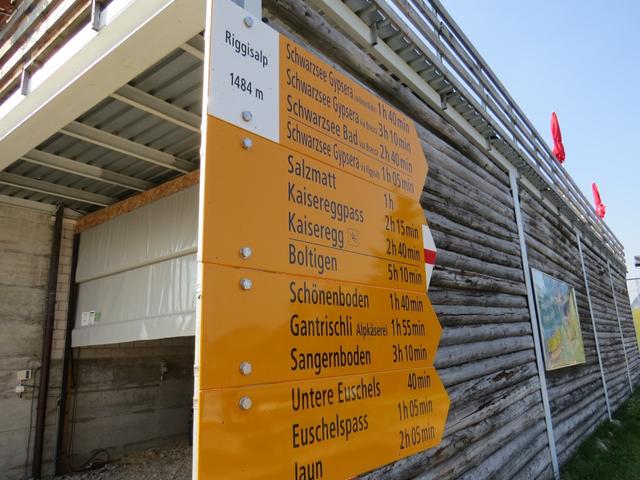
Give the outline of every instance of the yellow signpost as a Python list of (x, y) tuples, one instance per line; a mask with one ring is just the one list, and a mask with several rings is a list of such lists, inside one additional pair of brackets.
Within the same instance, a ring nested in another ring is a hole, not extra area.
[[(205, 352), (211, 352), (210, 358), (200, 366), (200, 387), (204, 389), (311, 379), (333, 376), (432, 366), (440, 336), (441, 328), (427, 296), (423, 293), (393, 290), (308, 277), (300, 277), (204, 264), (203, 278), (202, 309), (214, 328), (203, 328), (200, 348)], [(253, 365), (251, 375), (244, 375), (238, 367), (243, 361)], [(239, 285), (243, 279), (251, 279), (252, 289), (243, 291)], [(234, 319), (225, 322), (216, 319)]]
[[(254, 268), (397, 288), (404, 288), (422, 292), (426, 291), (422, 226), (426, 221), (419, 202), (383, 188), (257, 136), (251, 138), (252, 148), (243, 150), (242, 144), (247, 132), (220, 120), (210, 119), (209, 124), (208, 144), (213, 146), (212, 155), (229, 160), (219, 163), (212, 174), (204, 175), (203, 215), (205, 219), (224, 219), (224, 230), (233, 235), (221, 235), (221, 225), (217, 222), (204, 222), (204, 241), (201, 249), (203, 262)], [(247, 245), (255, 246), (251, 257), (243, 258), (238, 254), (240, 238)], [(255, 208), (261, 204), (267, 208)]]
[(332, 479), (346, 479), (406, 456), (416, 453), (440, 443), (449, 404), (445, 390), (433, 368), (387, 371), (363, 375), (334, 377), (311, 381), (255, 385), (250, 387), (206, 390), (201, 393), (200, 423), (207, 426), (207, 442), (200, 438), (200, 478), (233, 480), (256, 479)]
[(637, 307), (632, 309), (632, 318), (633, 316), (634, 325), (636, 333), (637, 341), (639, 347), (640, 349), (640, 308), (637, 308)]
[(427, 173), (427, 165), (413, 121), (406, 116), (296, 44), (280, 35), (280, 143), (334, 165), (344, 170), (415, 199), (419, 198)]
[(200, 208), (200, 290), (198, 345), (199, 378), (196, 414), (195, 476), (202, 479), (346, 479), (440, 443), (450, 402), (433, 366), (441, 328), (426, 293), (435, 251), (419, 201), (428, 167), (412, 120), (300, 46), (282, 36), (228, 0), (213, 0), (208, 11), (207, 105), (203, 147)]

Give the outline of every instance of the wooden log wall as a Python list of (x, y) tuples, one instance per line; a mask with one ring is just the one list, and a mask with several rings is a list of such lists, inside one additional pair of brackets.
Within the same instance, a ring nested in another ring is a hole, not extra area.
[(611, 269), (613, 284), (619, 312), (629, 365), (629, 369), (634, 389), (640, 382), (640, 353), (631, 309), (630, 298), (626, 276), (626, 266), (611, 262)]
[[(628, 377), (627, 364), (625, 360), (620, 327), (616, 313), (607, 262), (599, 249), (588, 246), (583, 248), (593, 307), (598, 333), (606, 382), (612, 411), (617, 409), (620, 405), (630, 394), (630, 387)], [(623, 337), (626, 331), (622, 329)], [(624, 320), (620, 317), (620, 323)]]
[(546, 372), (546, 376), (553, 424), (559, 461), (562, 463), (568, 459), (579, 445), (600, 423), (608, 418), (601, 373), (597, 355), (595, 339), (589, 307), (576, 232), (562, 222), (558, 216), (553, 213), (532, 193), (521, 187), (521, 206), (524, 224), (528, 255), (530, 266), (552, 276), (568, 283), (575, 289), (586, 358), (586, 364)]
[[(364, 475), (362, 479), (424, 479), (553, 478), (551, 462), (518, 234), (508, 172), (493, 162), (354, 43), (301, 0), (263, 0), (271, 25), (353, 76), (414, 119), (431, 169), (421, 199), (439, 252), (429, 294), (444, 330), (435, 365), (452, 400), (444, 439), (439, 446)], [(575, 286), (588, 361), (585, 365), (548, 374), (549, 394), (561, 461), (565, 461), (590, 431), (607, 418), (603, 390), (575, 232), (560, 223), (530, 192), (521, 195), (529, 256), (532, 265)], [(606, 345), (608, 372), (617, 406), (625, 395), (620, 378), (621, 349), (618, 353), (613, 336)], [(598, 292), (600, 310), (608, 311), (607, 298), (600, 283), (592, 288)], [(624, 303), (620, 271), (617, 272), (619, 304)]]

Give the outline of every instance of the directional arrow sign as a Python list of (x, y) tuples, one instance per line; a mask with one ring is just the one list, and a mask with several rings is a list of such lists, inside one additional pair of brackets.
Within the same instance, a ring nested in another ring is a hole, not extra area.
[[(204, 175), (205, 186), (203, 204), (203, 217), (220, 220), (205, 223), (201, 253), (203, 261), (340, 280), (424, 292), (426, 288), (424, 246), (422, 238), (423, 225), (426, 221), (423, 210), (418, 202), (342, 171), (334, 169), (319, 161), (242, 130), (225, 122), (211, 119), (208, 145), (208, 156), (224, 159)], [(253, 245), (252, 257), (244, 260), (239, 254), (239, 239), (246, 245)], [(241, 142), (247, 137), (251, 140), (252, 148), (244, 149)], [(269, 208), (255, 208), (267, 201)]]
[[(211, 287), (202, 293), (202, 309), (208, 313), (203, 320), (202, 349), (217, 353), (213, 359), (200, 367), (202, 389), (308, 379), (367, 372), (432, 366), (440, 335), (441, 329), (428, 297), (423, 293), (397, 291), (352, 284), (204, 264), (203, 283)], [(243, 362), (249, 362), (254, 366), (250, 375), (243, 375), (238, 366)], [(252, 290), (242, 290), (240, 283), (243, 278), (251, 278)]]
[(427, 172), (427, 165), (414, 123), (411, 119), (317, 57), (240, 9), (216, 1), (213, 14), (211, 73), (208, 110), (209, 114), (305, 154), (329, 163), (333, 166), (418, 200), (422, 191)]
[(433, 368), (381, 372), (364, 375), (354, 375), (302, 382), (269, 384), (240, 388), (202, 391), (199, 397), (201, 428), (209, 432), (211, 441), (200, 445), (198, 472), (200, 478), (235, 480), (262, 479), (345, 479), (436, 445), (441, 441), (449, 405), (449, 399)]

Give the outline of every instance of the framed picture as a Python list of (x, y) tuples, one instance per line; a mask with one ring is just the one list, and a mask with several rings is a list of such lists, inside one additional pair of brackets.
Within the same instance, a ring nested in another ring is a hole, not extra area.
[(640, 293), (639, 292), (631, 304), (632, 312), (633, 319), (636, 333), (637, 342), (640, 349)]
[(531, 269), (539, 324), (542, 342), (546, 370), (553, 370), (579, 364), (586, 362), (583, 342), (574, 287), (537, 270)]

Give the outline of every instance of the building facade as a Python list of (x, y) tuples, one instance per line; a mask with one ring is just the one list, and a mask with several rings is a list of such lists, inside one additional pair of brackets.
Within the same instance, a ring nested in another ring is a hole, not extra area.
[[(199, 162), (206, 32), (204, 0), (148, 0), (76, 1), (22, 0), (0, 29), (0, 319), (4, 326), (0, 334), (0, 471), (5, 478), (17, 479), (73, 470), (103, 448), (113, 457), (189, 435), (194, 384)], [(638, 384), (640, 359), (625, 277), (624, 249), (596, 214), (500, 82), (437, 0), (404, 3), (361, 0), (266, 0), (261, 4), (247, 3), (246, 8), (280, 33), (300, 44), (414, 120), (429, 170), (420, 200), (439, 252), (428, 294), (443, 328), (435, 365), (451, 400), (443, 441), (438, 446), (367, 473), (361, 478), (551, 478), (598, 425), (607, 420)], [(531, 274), (532, 267), (574, 288), (585, 363), (556, 370), (545, 369)]]

